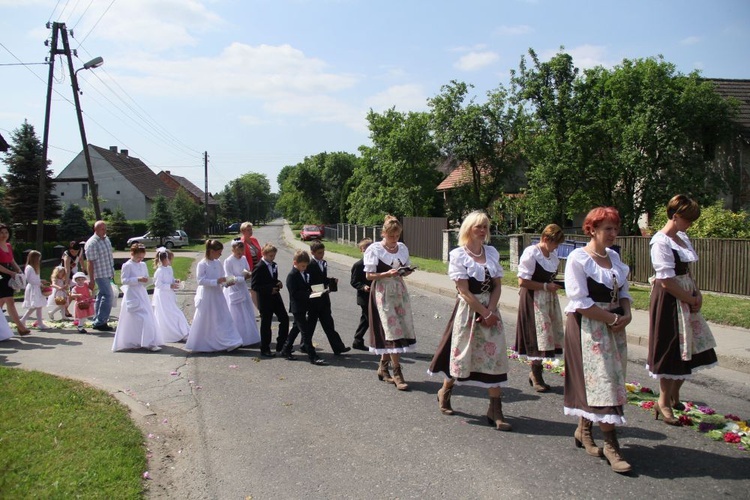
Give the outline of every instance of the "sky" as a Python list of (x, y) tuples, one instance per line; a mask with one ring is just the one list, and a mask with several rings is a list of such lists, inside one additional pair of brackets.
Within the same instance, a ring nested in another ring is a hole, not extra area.
[[(276, 193), (279, 170), (322, 152), (357, 152), (360, 145), (370, 145), (366, 116), (369, 110), (428, 111), (427, 101), (453, 80), (473, 85), (472, 94), (480, 103), (488, 91), (508, 83), (510, 74), (530, 48), (546, 61), (563, 47), (578, 68), (615, 67), (621, 60), (662, 56), (684, 74), (698, 69), (705, 78), (750, 79), (750, 0), (464, 0), (0, 0), (0, 132), (6, 139), (27, 120), (42, 140), (48, 72), (45, 62), (51, 31), (45, 23), (61, 22), (73, 31), (70, 47), (77, 50), (76, 70), (98, 55), (105, 59), (101, 68), (77, 71), (88, 143), (107, 148), (113, 145), (144, 161), (154, 171), (168, 170), (204, 188), (203, 153), (209, 153), (208, 182), (211, 193), (220, 192), (228, 182), (248, 172), (265, 174)], [(57, 174), (82, 150), (67, 65), (62, 55), (55, 62), (48, 156)]]

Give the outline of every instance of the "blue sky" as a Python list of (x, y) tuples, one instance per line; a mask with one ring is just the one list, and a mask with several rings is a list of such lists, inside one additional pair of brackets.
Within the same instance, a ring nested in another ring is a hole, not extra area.
[[(79, 49), (75, 67), (98, 55), (106, 59), (103, 67), (78, 73), (88, 142), (102, 147), (119, 146), (142, 160), (156, 172), (167, 169), (204, 187), (202, 152), (209, 151), (209, 191), (218, 192), (231, 180), (249, 171), (266, 174), (275, 192), (278, 171), (323, 151), (357, 152), (358, 146), (369, 143), (365, 117), (368, 110), (426, 111), (426, 101), (453, 79), (472, 84), (478, 100), (500, 83), (507, 84), (510, 70), (518, 67), (519, 59), (532, 47), (545, 61), (563, 45), (578, 67), (615, 66), (623, 60), (661, 55), (684, 73), (699, 69), (704, 77), (750, 79), (750, 0), (679, 1), (485, 0), (465, 1), (351, 0), (0, 0), (0, 132), (6, 138), (27, 119), (42, 137), (47, 74), (46, 65), (8, 65), (15, 63), (40, 63), (48, 54), (46, 21), (59, 21), (74, 29), (71, 47)], [(53, 97), (49, 157), (56, 173), (62, 170), (81, 149), (67, 68), (58, 57)]]

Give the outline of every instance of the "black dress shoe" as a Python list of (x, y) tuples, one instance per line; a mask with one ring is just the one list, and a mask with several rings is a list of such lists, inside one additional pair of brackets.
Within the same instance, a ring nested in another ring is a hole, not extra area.
[(266, 357), (271, 358), (275, 357), (276, 354), (270, 351), (271, 350), (267, 350), (263, 351), (263, 349), (260, 353), (261, 357)]
[(92, 326), (92, 329), (99, 331), (108, 332), (110, 332), (114, 330), (112, 327), (106, 324), (104, 324), (100, 325)]
[(310, 363), (318, 366), (324, 366), (328, 364), (321, 358), (315, 358), (311, 360), (310, 359)]
[(340, 355), (350, 351), (351, 349), (350, 347), (346, 346), (340, 351), (334, 353), (334, 355)]
[(285, 353), (281, 352), (281, 356), (282, 356), (287, 360), (292, 361), (296, 360), (296, 359), (293, 353)]
[(369, 351), (368, 347), (365, 346), (364, 343), (353, 343), (351, 347), (354, 349), (364, 351)]
[(306, 347), (307, 346), (301, 345), (300, 344), (299, 351), (303, 353), (307, 353), (308, 351)]

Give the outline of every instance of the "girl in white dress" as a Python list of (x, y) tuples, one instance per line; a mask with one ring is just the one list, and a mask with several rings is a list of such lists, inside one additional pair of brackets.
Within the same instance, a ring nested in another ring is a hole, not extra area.
[(198, 287), (195, 299), (195, 313), (186, 345), (187, 350), (199, 352), (232, 351), (243, 345), (242, 338), (235, 326), (222, 293), (221, 288), (227, 280), (222, 266), (218, 259), (221, 255), (224, 245), (218, 240), (208, 239), (206, 243), (205, 258), (198, 263), (197, 270), (197, 279)]
[(121, 269), (121, 284), (124, 292), (119, 319), (112, 348), (113, 351), (143, 348), (153, 351), (159, 351), (164, 342), (161, 332), (157, 329), (156, 321), (146, 288), (149, 278), (147, 266), (143, 260), (146, 253), (145, 247), (141, 244), (136, 243), (131, 246), (131, 259), (124, 263)]
[(8, 323), (4, 313), (0, 312), (0, 341), (4, 341), (13, 337), (13, 333)]
[(174, 274), (171, 265), (174, 256), (173, 252), (163, 247), (156, 249), (154, 264), (155, 268), (154, 281), (154, 292), (152, 302), (158, 330), (163, 334), (164, 341), (169, 343), (185, 341), (189, 333), (189, 325), (182, 311), (178, 308), (176, 299), (175, 290), (180, 288), (180, 282), (174, 278)]
[(47, 303), (47, 301), (42, 292), (42, 286), (48, 285), (48, 281), (40, 279), (40, 271), (41, 253), (35, 250), (31, 250), (28, 255), (24, 272), (27, 284), (25, 289), (23, 307), (27, 309), (20, 320), (23, 325), (35, 311), (37, 319), (33, 326), (45, 331), (49, 327), (43, 323), (42, 311)]
[(51, 276), (51, 286), (54, 291), (48, 298), (47, 305), (50, 310), (48, 313), (50, 320), (54, 320), (55, 313), (59, 312), (63, 320), (66, 315), (69, 299), (67, 280), (67, 273), (64, 267), (58, 266), (53, 269)]
[(226, 258), (224, 262), (224, 270), (227, 277), (235, 282), (233, 285), (225, 287), (223, 292), (231, 315), (235, 325), (243, 341), (243, 346), (247, 346), (260, 343), (260, 334), (255, 318), (256, 314), (254, 305), (246, 283), (251, 274), (247, 260), (244, 254), (244, 245), (242, 241), (236, 239), (232, 244), (232, 255)]

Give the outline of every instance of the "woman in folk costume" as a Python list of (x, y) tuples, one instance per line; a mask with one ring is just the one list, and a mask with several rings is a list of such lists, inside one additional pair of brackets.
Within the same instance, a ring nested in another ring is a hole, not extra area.
[(152, 303), (158, 329), (162, 333), (164, 342), (171, 343), (185, 341), (189, 333), (189, 325), (184, 314), (177, 305), (175, 290), (180, 288), (179, 280), (175, 280), (171, 265), (174, 253), (163, 247), (156, 249), (154, 264), (155, 268), (154, 279), (154, 291)]
[[(576, 249), (569, 254), (565, 270), (565, 289), (570, 300), (564, 311), (566, 315), (564, 350), (565, 370), (564, 393), (564, 414), (578, 417), (578, 427), (574, 434), (575, 446), (584, 447), (589, 455), (599, 457), (604, 456), (615, 473), (628, 473), (632, 468), (622, 457), (614, 426), (625, 424), (624, 409), (627, 399), (625, 384), (627, 360), (627, 341), (625, 328), (631, 321), (631, 300), (627, 278), (630, 269), (621, 261), (617, 252), (609, 248), (614, 244), (620, 228), (620, 215), (614, 207), (599, 207), (590, 211), (583, 222), (583, 231), (591, 237), (586, 247)], [(592, 422), (597, 422), (604, 436), (605, 444), (604, 449), (597, 447), (592, 438)]]
[(146, 254), (146, 249), (142, 244), (136, 243), (131, 246), (131, 259), (124, 263), (121, 269), (121, 280), (123, 291), (123, 296), (119, 318), (112, 347), (113, 351), (144, 348), (153, 351), (160, 351), (164, 342), (162, 334), (157, 327), (156, 320), (146, 289), (149, 279), (148, 269), (146, 264), (143, 260)]
[[(365, 268), (366, 278), (372, 282), (370, 296), (370, 326), (367, 344), (370, 352), (381, 356), (378, 372), (378, 379), (395, 384), (397, 389), (402, 390), (408, 389), (401, 370), (400, 359), (401, 353), (413, 351), (416, 341), (409, 295), (402, 277), (411, 274), (408, 248), (399, 239), (403, 228), (397, 218), (389, 215), (385, 219), (382, 229), (383, 240), (368, 247), (363, 257)], [(392, 379), (389, 372), (389, 363), (393, 365), (394, 373)]]
[(225, 274), (234, 284), (225, 287), (223, 291), (230, 313), (238, 332), (243, 339), (243, 346), (247, 346), (260, 343), (260, 335), (256, 320), (256, 312), (246, 281), (251, 275), (247, 259), (244, 254), (244, 245), (242, 241), (236, 240), (231, 244), (232, 254), (224, 260), (224, 268)]
[(455, 281), (458, 294), (456, 304), (428, 373), (442, 372), (446, 377), (437, 395), (440, 411), (444, 414), (454, 414), (450, 401), (454, 384), (475, 386), (488, 388), (489, 406), (486, 416), (490, 425), (501, 431), (511, 431), (512, 427), (505, 419), (502, 408), (502, 387), (507, 385), (508, 361), (503, 323), (497, 308), (501, 292), (502, 268), (497, 250), (486, 244), (489, 240), (489, 218), (484, 212), (476, 211), (468, 215), (461, 225), (458, 241), (459, 247), (450, 252), (448, 275)]
[(529, 376), (529, 385), (537, 392), (546, 392), (551, 388), (543, 379), (543, 361), (553, 359), (556, 355), (561, 354), (564, 331), (561, 309), (557, 291), (562, 288), (553, 281), (558, 269), (559, 259), (555, 250), (564, 239), (564, 234), (559, 226), (550, 223), (543, 231), (538, 244), (527, 247), (523, 252), (518, 264), (519, 303), (516, 327), (516, 352), (530, 361), (531, 369)]
[(221, 289), (227, 281), (222, 264), (219, 260), (223, 250), (223, 245), (219, 240), (208, 239), (206, 243), (205, 258), (199, 262), (196, 270), (198, 287), (195, 298), (195, 311), (188, 338), (185, 348), (191, 351), (200, 352), (232, 351), (243, 345), (243, 341), (234, 324)]
[(716, 365), (717, 358), (714, 348), (716, 344), (712, 334), (700, 311), (702, 304), (702, 295), (690, 274), (688, 264), (698, 260), (698, 256), (685, 232), (700, 215), (700, 207), (695, 201), (684, 195), (675, 195), (667, 205), (668, 223), (652, 237), (650, 251), (652, 263), (656, 273), (652, 291), (649, 312), (649, 349), (646, 367), (652, 377), (659, 379), (660, 387), (660, 398), (654, 407), (655, 417), (662, 416), (665, 423), (677, 426), (682, 425), (674, 415), (672, 409), (684, 410), (684, 406), (680, 401), (679, 391), (684, 381), (692, 377), (694, 371)]

